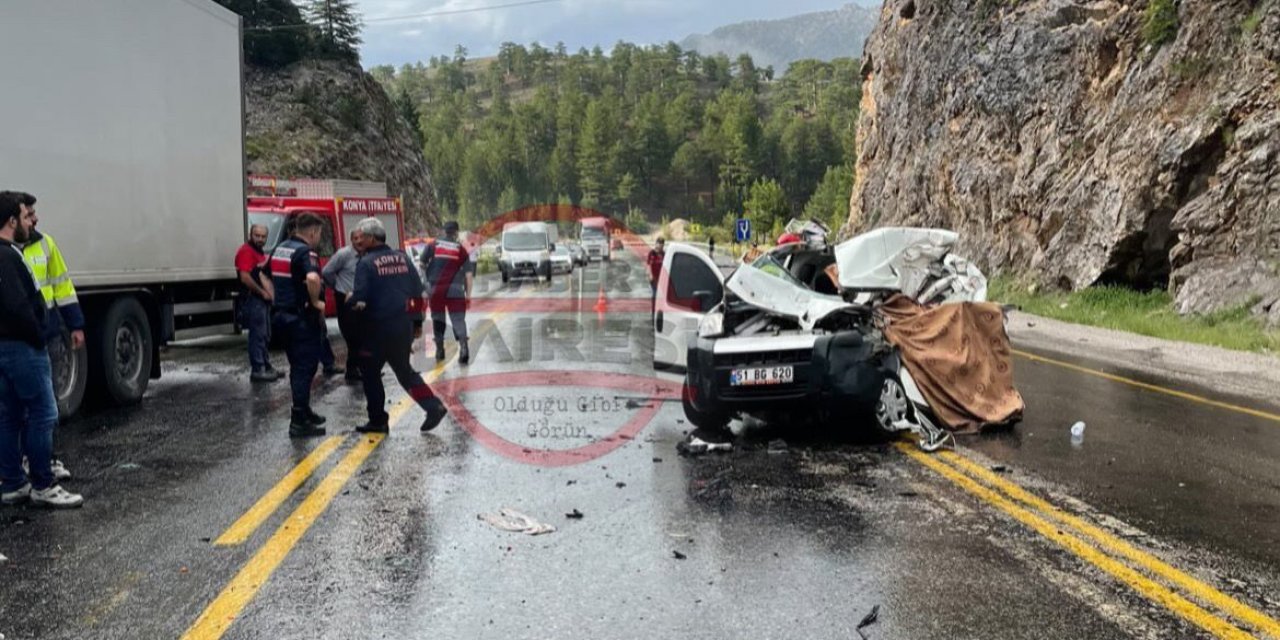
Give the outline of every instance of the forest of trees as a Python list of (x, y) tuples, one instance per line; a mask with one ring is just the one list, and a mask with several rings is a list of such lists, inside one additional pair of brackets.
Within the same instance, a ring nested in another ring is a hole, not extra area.
[(372, 71), (420, 134), (426, 158), (433, 172), (442, 212), (471, 227), (499, 213), (530, 203), (570, 202), (604, 211), (640, 229), (659, 219), (688, 218), (728, 234), (734, 218), (745, 213), (759, 231), (775, 231), (790, 217), (815, 217), (838, 227), (847, 217), (860, 86), (857, 60), (798, 61), (779, 77), (772, 68), (757, 68), (750, 57), (703, 56), (673, 44), (643, 47), (621, 42), (607, 54), (600, 48), (578, 51), (505, 43), (496, 57), (469, 61), (465, 49), (415, 65), (374, 67)]
[(297, 4), (292, 0), (214, 0), (223, 6), (239, 14), (243, 18), (245, 56), (248, 62), (257, 66), (272, 68), (283, 67), (305, 59), (334, 59), (358, 62), (361, 25), (353, 0), (305, 0)]

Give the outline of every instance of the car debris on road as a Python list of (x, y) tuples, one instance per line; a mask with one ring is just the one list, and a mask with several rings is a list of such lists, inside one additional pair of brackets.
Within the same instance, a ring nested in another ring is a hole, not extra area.
[(529, 535), (538, 535), (555, 532), (556, 528), (552, 525), (541, 522), (527, 515), (509, 507), (503, 507), (496, 513), (484, 513), (476, 515), (478, 519), (500, 530), (522, 533)]

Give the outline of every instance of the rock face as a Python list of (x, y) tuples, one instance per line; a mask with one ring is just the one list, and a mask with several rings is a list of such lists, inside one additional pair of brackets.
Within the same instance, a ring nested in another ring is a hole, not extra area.
[(379, 84), (356, 65), (330, 61), (305, 61), (281, 70), (247, 69), (246, 74), (246, 148), (250, 172), (292, 177), (359, 179), (386, 182), (389, 194), (402, 196), (408, 229), (435, 228), (439, 223), (433, 182), (420, 145)]
[(1143, 34), (1147, 2), (1051, 0), (887, 0), (865, 49), (856, 174), (848, 232), (883, 225), (941, 225), (963, 233), (969, 253), (989, 270), (1030, 274), (1047, 285), (1076, 289), (1100, 282), (1172, 288), (1181, 312), (1207, 312), (1257, 302), (1254, 311), (1280, 321), (1280, 1), (1181, 0), (1176, 38), (1160, 47), (1149, 45)]

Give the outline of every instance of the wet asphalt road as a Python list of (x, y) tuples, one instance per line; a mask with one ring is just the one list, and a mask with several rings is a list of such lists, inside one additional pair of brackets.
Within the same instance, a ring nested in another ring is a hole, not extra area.
[[(1111, 565), (1029, 525), (1016, 508), (928, 465), (954, 459), (940, 455), (923, 462), (894, 445), (869, 439), (854, 426), (816, 431), (788, 425), (747, 425), (731, 453), (684, 459), (675, 450), (688, 431), (678, 403), (663, 401), (680, 378), (651, 372), (646, 283), (634, 258), (614, 268), (604, 322), (595, 310), (604, 266), (595, 264), (552, 287), (526, 284), (505, 288), (485, 277), (470, 322), (477, 353), (467, 369), (453, 359), (430, 375), (451, 395), (455, 414), (431, 435), (417, 432), (421, 411), (411, 407), (378, 445), (348, 430), (363, 421), (363, 395), (339, 380), (318, 381), (315, 404), (342, 445), (240, 545), (218, 546), (212, 542), (322, 442), (287, 439), (288, 384), (249, 385), (240, 338), (215, 338), (169, 349), (164, 372), (140, 407), (93, 412), (61, 428), (57, 447), (89, 502), (78, 512), (0, 509), (0, 634), (12, 638), (145, 638), (218, 637), (194, 625), (208, 606), (227, 618), (226, 638), (643, 638), (654, 637), (857, 638), (857, 623), (879, 604), (879, 620), (861, 631), (869, 638), (1165, 638), (1232, 637), (1200, 617), (1118, 578)], [(999, 465), (999, 478), (1042, 498), (1270, 621), (1280, 614), (1280, 422), (1142, 389), (1021, 357), (1015, 374), (1028, 406), (1026, 420), (1012, 431), (962, 438), (959, 454), (980, 470)], [(500, 531), (476, 517), (510, 506), (558, 529), (540, 537)], [(1260, 627), (1216, 609), (1201, 593), (1192, 604), (1260, 637)], [(344, 482), (337, 476), (343, 458), (362, 446), (372, 451)], [(257, 572), (257, 592), (224, 591), (244, 568)], [(328, 478), (335, 491), (326, 509), (307, 508)], [(1083, 441), (1072, 443), (1067, 429), (1077, 419), (1088, 423)], [(392, 404), (403, 397), (387, 374)], [(310, 522), (294, 544), (279, 543)], [(1239, 403), (1274, 415), (1280, 408)], [(768, 450), (775, 439), (786, 440), (785, 451)], [(1067, 358), (1089, 366), (1088, 353)]]

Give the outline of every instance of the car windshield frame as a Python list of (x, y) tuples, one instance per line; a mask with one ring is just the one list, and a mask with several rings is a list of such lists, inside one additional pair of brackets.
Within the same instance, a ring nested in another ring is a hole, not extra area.
[(772, 276), (777, 277), (789, 283), (802, 288), (807, 289), (809, 288), (800, 281), (780, 262), (770, 254), (765, 253), (747, 265), (762, 272)]

